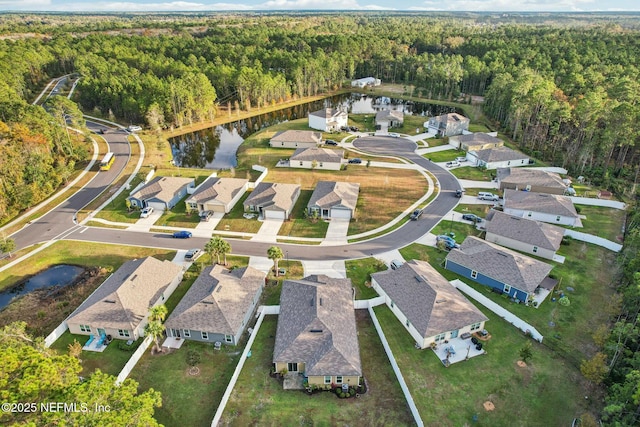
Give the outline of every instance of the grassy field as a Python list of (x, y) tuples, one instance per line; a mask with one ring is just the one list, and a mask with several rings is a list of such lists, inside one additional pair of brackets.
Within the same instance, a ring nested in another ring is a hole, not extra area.
[(280, 381), (268, 375), (271, 365), (277, 321), (277, 316), (266, 316), (252, 347), (252, 357), (247, 360), (221, 420), (221, 425), (240, 426), (256, 425), (265, 426), (318, 425), (354, 425), (381, 426), (385, 425), (402, 426), (414, 425), (399, 386), (393, 374), (374, 327), (366, 311), (358, 310), (357, 317), (358, 336), (364, 376), (369, 390), (359, 398), (339, 399), (333, 393), (323, 392), (309, 396), (301, 391), (284, 391)]
[(494, 170), (487, 170), (483, 168), (474, 167), (470, 166), (465, 166), (451, 170), (451, 173), (460, 179), (464, 179), (480, 181), (491, 181), (495, 175), (496, 171)]
[(582, 220), (583, 228), (576, 230), (586, 233), (595, 235), (615, 242), (621, 242), (622, 238), (622, 227), (625, 217), (625, 211), (616, 209), (595, 206), (579, 205), (580, 215), (585, 215), (586, 219)]
[(364, 258), (366, 259), (352, 260), (347, 260), (345, 263), (347, 277), (351, 279), (352, 283), (356, 290), (356, 299), (370, 299), (378, 296), (377, 292), (371, 287), (371, 274), (377, 272), (386, 270), (387, 268), (383, 261), (373, 258)]
[(422, 156), (434, 162), (446, 162), (450, 161), (455, 160), (456, 157), (465, 155), (464, 153), (454, 149), (442, 151), (427, 153)]
[(329, 223), (320, 219), (313, 221), (310, 219), (305, 219), (304, 214), (313, 192), (312, 190), (301, 190), (300, 195), (292, 211), (291, 220), (284, 222), (279, 231), (278, 236), (285, 236), (306, 237), (315, 238), (325, 238)]

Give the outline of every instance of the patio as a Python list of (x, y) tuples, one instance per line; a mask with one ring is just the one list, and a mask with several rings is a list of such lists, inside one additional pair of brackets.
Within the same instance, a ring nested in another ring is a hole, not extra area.
[(94, 337), (94, 335), (90, 335), (89, 340), (85, 343), (83, 347), (83, 351), (102, 352), (107, 348), (109, 342), (106, 338), (106, 336)]
[(179, 349), (185, 341), (184, 339), (173, 337), (167, 337), (163, 343), (162, 344), (162, 348), (175, 349)]
[(451, 364), (461, 362), (480, 355), (485, 354), (485, 349), (477, 350), (476, 345), (472, 343), (471, 339), (463, 339), (459, 337), (457, 338), (449, 339), (448, 342), (442, 342), (433, 350), (445, 367), (447, 367)]

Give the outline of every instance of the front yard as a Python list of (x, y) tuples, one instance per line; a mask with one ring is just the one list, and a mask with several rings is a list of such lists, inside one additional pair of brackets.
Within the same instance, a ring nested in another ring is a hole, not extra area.
[(243, 203), (251, 193), (247, 192), (236, 204), (232, 210), (227, 214), (225, 214), (216, 227), (216, 230), (252, 233), (256, 233), (260, 228), (263, 223), (257, 220), (257, 214), (253, 219), (248, 219), (243, 216), (244, 212), (244, 208)]
[(381, 260), (374, 258), (364, 258), (366, 259), (350, 260), (345, 261), (346, 273), (347, 277), (351, 279), (352, 283), (356, 290), (356, 299), (367, 299), (374, 298), (378, 296), (377, 292), (371, 287), (371, 274), (381, 271), (387, 270), (386, 264)]
[(313, 192), (312, 190), (301, 190), (300, 195), (292, 212), (292, 219), (284, 222), (279, 231), (278, 236), (291, 236), (300, 237), (325, 238), (329, 223), (321, 219), (313, 220), (305, 218), (305, 212)]

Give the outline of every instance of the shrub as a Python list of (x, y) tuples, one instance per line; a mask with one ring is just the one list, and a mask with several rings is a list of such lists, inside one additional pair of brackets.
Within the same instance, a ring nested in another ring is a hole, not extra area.
[(118, 348), (123, 351), (133, 351), (134, 347), (134, 344), (128, 345), (126, 341), (120, 340), (118, 340)]
[(570, 301), (568, 297), (564, 296), (558, 300), (558, 303), (563, 306), (568, 306), (570, 305)]
[(196, 366), (201, 360), (201, 356), (199, 352), (193, 349), (189, 349), (186, 356), (187, 360), (187, 363), (191, 366)]

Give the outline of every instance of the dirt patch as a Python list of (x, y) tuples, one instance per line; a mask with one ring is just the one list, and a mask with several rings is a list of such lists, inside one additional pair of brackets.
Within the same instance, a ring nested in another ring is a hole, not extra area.
[(483, 406), (486, 411), (491, 411), (495, 410), (495, 408), (494, 404), (490, 401), (487, 401), (483, 403)]
[(191, 376), (197, 376), (200, 374), (200, 370), (197, 366), (193, 366), (188, 369), (188, 374)]
[(526, 362), (519, 360), (517, 362), (517, 366), (521, 367), (522, 368), (526, 367), (527, 366)]

